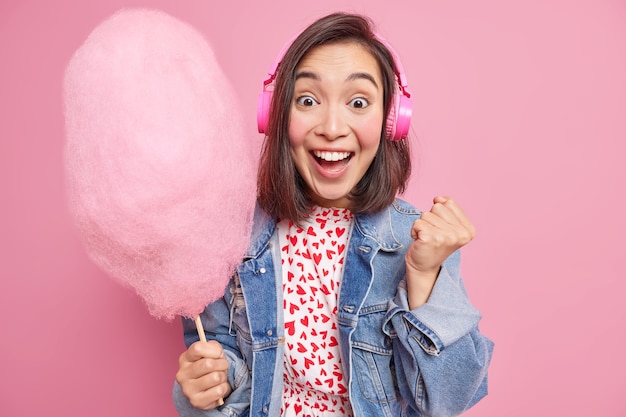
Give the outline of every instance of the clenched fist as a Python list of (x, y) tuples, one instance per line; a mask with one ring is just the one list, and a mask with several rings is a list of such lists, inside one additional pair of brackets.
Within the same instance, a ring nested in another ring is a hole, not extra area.
[(475, 236), (476, 232), (474, 227), (458, 204), (451, 198), (438, 196), (433, 199), (433, 207), (428, 211), (422, 213), (421, 218), (414, 222), (411, 232), (414, 241), (406, 252), (407, 286), (409, 297), (409, 305), (413, 310), (426, 302), (431, 292), (442, 264), (451, 254), (472, 240)]
[(176, 379), (181, 386), (183, 392), (193, 406), (199, 409), (208, 410), (213, 409), (222, 404), (222, 399), (227, 397), (232, 390), (228, 381), (228, 374), (229, 364), (222, 347), (217, 341), (204, 342), (200, 341), (193, 344), (179, 356), (179, 369), (176, 375)]

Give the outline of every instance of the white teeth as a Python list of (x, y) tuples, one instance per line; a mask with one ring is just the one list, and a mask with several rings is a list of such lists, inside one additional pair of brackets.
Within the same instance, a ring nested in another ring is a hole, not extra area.
[(350, 156), (350, 152), (336, 152), (318, 151), (314, 151), (314, 154), (316, 157), (326, 161), (339, 161), (347, 158)]

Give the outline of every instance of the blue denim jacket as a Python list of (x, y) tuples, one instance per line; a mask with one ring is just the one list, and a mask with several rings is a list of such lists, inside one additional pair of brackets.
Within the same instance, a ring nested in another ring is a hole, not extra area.
[[(338, 303), (339, 342), (344, 372), (349, 381), (349, 393), (355, 417), (440, 416), (459, 415), (487, 394), (487, 370), (494, 344), (479, 332), (477, 325), (481, 316), (469, 301), (460, 276), (459, 252), (455, 252), (443, 265), (428, 302), (414, 310), (409, 310), (405, 279), (405, 253), (412, 240), (409, 229), (421, 213), (400, 199), (387, 209), (375, 214), (356, 216), (345, 259), (345, 265)], [(223, 406), (211, 411), (201, 411), (191, 406), (178, 384), (174, 384), (174, 402), (180, 416), (278, 416), (282, 398), (284, 335), (281, 264), (275, 220), (257, 208), (249, 250), (222, 298), (208, 306), (201, 316), (207, 337), (221, 343), (230, 362), (229, 381), (233, 390)], [(198, 340), (194, 322), (183, 319), (186, 346)]]

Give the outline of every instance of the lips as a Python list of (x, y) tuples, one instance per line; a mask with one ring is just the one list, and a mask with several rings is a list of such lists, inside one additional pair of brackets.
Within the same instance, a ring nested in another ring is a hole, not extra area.
[(312, 153), (317, 163), (324, 169), (328, 171), (333, 172), (339, 171), (347, 165), (350, 160), (352, 156), (352, 152), (340, 151), (322, 151), (316, 150), (312, 152)]

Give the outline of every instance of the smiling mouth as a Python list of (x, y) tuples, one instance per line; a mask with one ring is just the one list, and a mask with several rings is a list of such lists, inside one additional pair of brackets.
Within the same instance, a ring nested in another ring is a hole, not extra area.
[(317, 150), (312, 152), (314, 158), (321, 167), (329, 171), (337, 171), (341, 170), (344, 166), (348, 164), (352, 156), (352, 152), (343, 152), (319, 151)]

